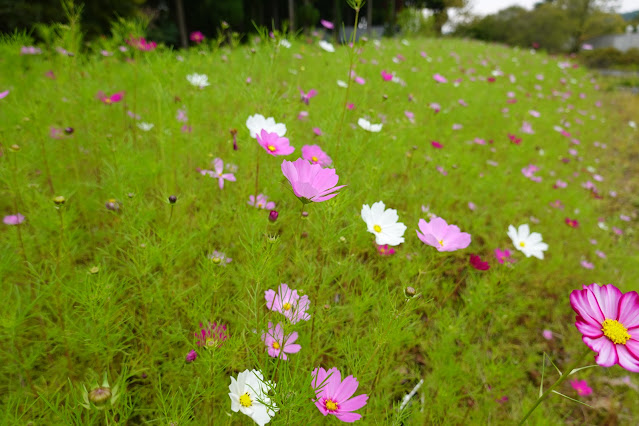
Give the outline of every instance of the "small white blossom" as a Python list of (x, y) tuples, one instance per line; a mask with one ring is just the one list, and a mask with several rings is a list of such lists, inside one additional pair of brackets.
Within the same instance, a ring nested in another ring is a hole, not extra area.
[(208, 81), (208, 76), (201, 74), (194, 73), (192, 74), (187, 75), (187, 79), (192, 85), (197, 87), (201, 89), (210, 85)]
[(534, 256), (539, 259), (544, 259), (544, 253), (542, 253), (548, 249), (548, 244), (543, 243), (541, 234), (536, 232), (530, 233), (529, 224), (521, 224), (517, 230), (513, 225), (509, 225), (508, 234), (511, 239), (516, 249), (523, 252), (526, 257)]

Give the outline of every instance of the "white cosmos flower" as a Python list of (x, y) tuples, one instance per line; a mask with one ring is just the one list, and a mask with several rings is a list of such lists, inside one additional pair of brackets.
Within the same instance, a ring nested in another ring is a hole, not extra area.
[(230, 393), (228, 394), (231, 400), (231, 409), (234, 413), (239, 411), (253, 419), (255, 423), (261, 426), (269, 422), (274, 415), (277, 408), (267, 395), (269, 388), (276, 386), (271, 382), (265, 381), (261, 372), (256, 370), (246, 370), (238, 374), (237, 381), (233, 376), (229, 387)]
[(282, 123), (276, 123), (273, 117), (266, 118), (260, 114), (255, 114), (254, 116), (249, 116), (246, 122), (246, 125), (250, 132), (251, 137), (256, 138), (258, 134), (260, 134), (262, 129), (266, 130), (269, 133), (277, 133), (281, 138), (285, 135), (287, 130), (286, 125)]
[(145, 131), (150, 131), (154, 126), (154, 124), (152, 123), (141, 122), (136, 125), (142, 130)]
[(201, 74), (194, 73), (192, 74), (187, 75), (187, 79), (192, 85), (197, 87), (201, 89), (205, 87), (210, 85), (208, 81), (208, 76)]
[(324, 50), (328, 52), (335, 52), (335, 50), (334, 46), (330, 43), (323, 40), (320, 40), (318, 43), (320, 47)]
[(337, 84), (339, 87), (346, 88), (348, 87), (348, 84), (345, 82), (341, 80), (337, 80)]
[(391, 246), (396, 246), (404, 242), (404, 233), (407, 229), (406, 225), (398, 221), (398, 215), (396, 210), (392, 209), (385, 209), (385, 202), (379, 201), (370, 206), (366, 204), (362, 206), (361, 215), (362, 219), (366, 222), (369, 232), (374, 234), (376, 239), (376, 244), (381, 245), (387, 244)]
[(361, 117), (358, 121), (358, 125), (364, 129), (370, 132), (380, 132), (382, 128), (382, 124), (372, 124), (367, 120)]
[(526, 257), (534, 256), (539, 259), (544, 259), (544, 254), (542, 253), (548, 249), (548, 244), (543, 243), (541, 234), (536, 232), (530, 233), (529, 224), (521, 224), (517, 230), (513, 225), (509, 225), (508, 235), (511, 239), (516, 249), (524, 253)]
[(284, 47), (287, 48), (291, 48), (291, 44), (288, 40), (284, 39), (282, 39), (279, 43), (279, 45)]

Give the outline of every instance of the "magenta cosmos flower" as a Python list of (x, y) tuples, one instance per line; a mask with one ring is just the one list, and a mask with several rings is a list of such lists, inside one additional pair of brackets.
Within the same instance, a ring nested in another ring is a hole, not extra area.
[(287, 354), (296, 353), (301, 350), (301, 345), (293, 343), (298, 339), (298, 333), (296, 332), (286, 335), (285, 334), (281, 323), (278, 323), (274, 328), (272, 323), (268, 322), (268, 331), (262, 334), (262, 339), (267, 347), (269, 356), (276, 358), (280, 358), (283, 360), (287, 360)]
[(301, 101), (308, 105), (311, 98), (315, 97), (317, 95), (317, 91), (315, 89), (311, 89), (308, 93), (304, 92), (302, 89), (299, 89), (301, 98)]
[(116, 103), (121, 101), (124, 95), (124, 91), (117, 92), (110, 96), (105, 95), (101, 90), (97, 94), (97, 98), (103, 102), (103, 103), (108, 104)]
[(293, 325), (302, 320), (307, 321), (312, 317), (306, 311), (311, 303), (307, 295), (300, 297), (297, 291), (289, 288), (287, 284), (283, 283), (278, 288), (277, 293), (271, 289), (265, 291), (266, 307), (270, 310), (282, 313)]
[(202, 346), (206, 348), (213, 348), (220, 347), (228, 337), (226, 325), (209, 322), (207, 326), (205, 326), (201, 323), (199, 324), (200, 328), (200, 331), (193, 334), (199, 339), (196, 343), (198, 346)]
[(331, 164), (332, 162), (331, 158), (325, 153), (322, 150), (318, 145), (304, 145), (301, 150), (302, 152), (302, 158), (314, 164), (318, 164), (325, 167)]
[(190, 40), (198, 44), (202, 42), (205, 38), (205, 36), (199, 31), (194, 31), (190, 33)]
[(305, 204), (312, 202), (322, 202), (337, 196), (337, 191), (347, 185), (335, 186), (339, 178), (334, 169), (323, 169), (320, 164), (311, 164), (303, 158), (299, 158), (294, 162), (284, 160), (281, 166), (282, 172), (291, 184), (295, 195)]
[(262, 129), (260, 134), (256, 136), (258, 143), (265, 149), (268, 154), (275, 156), (284, 155), (288, 155), (294, 152), (295, 148), (289, 144), (289, 138), (282, 137), (274, 132), (270, 133), (263, 129)]
[(582, 290), (574, 290), (570, 296), (571, 305), (577, 314), (575, 325), (582, 334), (582, 340), (591, 349), (597, 353), (596, 363), (604, 367), (610, 367), (616, 364), (632, 372), (639, 372), (639, 294), (635, 291), (624, 293), (611, 284), (600, 286), (594, 283), (588, 286), (584, 285)]
[(444, 219), (437, 217), (433, 217), (431, 221), (427, 223), (424, 219), (420, 219), (418, 223), (419, 231), (416, 231), (419, 239), (426, 244), (434, 247), (439, 251), (453, 251), (465, 248), (471, 243), (471, 235), (460, 231), (459, 227), (452, 225), (448, 225)]
[(343, 422), (354, 422), (361, 419), (361, 414), (352, 412), (359, 409), (366, 405), (369, 396), (364, 394), (351, 398), (357, 389), (359, 384), (356, 378), (351, 375), (347, 377), (342, 381), (340, 371), (334, 367), (327, 371), (322, 368), (316, 369), (312, 372), (313, 380), (311, 384), (316, 394), (317, 399), (315, 404), (321, 413), (325, 416), (329, 414), (333, 415)]

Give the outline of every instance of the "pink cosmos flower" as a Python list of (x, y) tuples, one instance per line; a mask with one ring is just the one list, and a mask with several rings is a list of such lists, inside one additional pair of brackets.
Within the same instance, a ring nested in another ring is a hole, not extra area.
[(522, 140), (522, 139), (517, 137), (516, 135), (512, 134), (509, 133), (508, 136), (511, 142), (517, 145), (521, 145), (520, 144)]
[(291, 184), (294, 194), (305, 204), (312, 202), (322, 202), (337, 196), (337, 190), (347, 185), (335, 186), (339, 178), (334, 169), (325, 169), (319, 164), (311, 164), (303, 158), (299, 158), (294, 162), (284, 160), (281, 166), (282, 172)]
[(471, 201), (468, 202), (468, 207), (471, 211), (475, 211), (477, 206), (476, 205), (476, 204)]
[(223, 161), (219, 158), (215, 158), (213, 162), (215, 171), (209, 170), (202, 170), (199, 172), (203, 175), (207, 175), (213, 178), (218, 178), (219, 189), (223, 189), (224, 185), (224, 179), (235, 183), (236, 179), (233, 173), (223, 173), (224, 169), (224, 165)]
[(267, 195), (262, 194), (257, 195), (257, 203), (254, 195), (250, 195), (249, 199), (248, 204), (257, 208), (262, 209), (271, 210), (275, 209), (276, 205), (273, 201), (268, 201)]
[(411, 123), (415, 123), (414, 113), (410, 111), (404, 111), (405, 115), (407, 118)]
[(331, 158), (325, 153), (322, 150), (318, 145), (304, 145), (301, 150), (302, 152), (302, 156), (305, 160), (309, 161), (313, 164), (319, 164), (323, 167), (329, 166), (332, 162)]
[(434, 74), (433, 77), (434, 80), (439, 83), (447, 83), (447, 79), (441, 75), (439, 74)]
[(293, 325), (301, 321), (307, 321), (312, 317), (305, 311), (309, 308), (310, 302), (307, 295), (300, 297), (297, 291), (289, 288), (287, 284), (283, 283), (277, 288), (277, 293), (271, 289), (265, 291), (266, 307), (270, 310), (278, 312), (284, 315)]
[(459, 130), (463, 128), (463, 126), (461, 124), (455, 123), (452, 126), (452, 130)]
[(439, 149), (443, 148), (443, 146), (440, 142), (436, 141), (431, 141), (431, 144), (434, 148)]
[(322, 134), (322, 132), (320, 128), (316, 127), (315, 126), (312, 130), (315, 135), (317, 136), (321, 136)]
[(18, 214), (5, 216), (3, 219), (4, 224), (13, 226), (14, 225), (18, 225), (22, 223), (25, 219), (25, 218), (22, 214), (18, 213), (16, 213)]
[(566, 182), (559, 179), (558, 179), (554, 185), (553, 186), (554, 189), (562, 188), (566, 188), (567, 187), (567, 183)]
[(287, 354), (300, 352), (301, 348), (301, 345), (293, 343), (298, 339), (298, 333), (296, 332), (286, 335), (285, 334), (281, 323), (278, 323), (274, 328), (272, 323), (268, 322), (268, 331), (262, 334), (261, 338), (267, 347), (269, 356), (276, 358), (280, 358), (283, 360), (287, 360)]
[(512, 262), (511, 256), (511, 252), (508, 250), (502, 250), (496, 247), (495, 252), (495, 256), (497, 260), (500, 264), (504, 264), (505, 261), (510, 262)]
[(10, 92), (9, 90), (4, 90), (6, 91), (0, 92), (0, 99), (2, 99), (6, 97)]
[(103, 103), (108, 104), (116, 103), (121, 101), (124, 95), (124, 91), (121, 91), (117, 92), (110, 96), (106, 96), (101, 90), (97, 94), (97, 98), (103, 102)]
[(594, 264), (586, 260), (582, 260), (580, 263), (582, 267), (583, 267), (586, 269), (594, 269)]
[(198, 44), (205, 40), (205, 36), (199, 31), (194, 31), (190, 33), (190, 40)]
[(453, 251), (466, 248), (471, 243), (471, 235), (460, 231), (459, 227), (452, 225), (448, 225), (444, 219), (437, 217), (433, 217), (430, 222), (426, 222), (424, 219), (420, 219), (418, 223), (419, 231), (416, 231), (419, 239), (426, 244), (434, 247), (439, 251)]
[(64, 132), (62, 129), (51, 126), (50, 129), (49, 136), (54, 139), (62, 139), (64, 134)]
[(531, 124), (525, 121), (522, 124), (521, 131), (524, 133), (529, 134), (533, 134), (535, 133), (533, 129)]
[(382, 70), (381, 73), (381, 75), (384, 81), (390, 81), (393, 79), (393, 75), (391, 73), (387, 73), (386, 70)]
[(582, 340), (591, 349), (597, 353), (596, 361), (600, 366), (609, 367), (618, 364), (625, 369), (634, 372), (639, 372), (639, 295), (635, 290), (624, 294), (612, 284), (601, 286), (594, 283), (588, 286), (584, 285), (582, 290), (574, 290), (570, 295), (570, 301), (573, 309), (577, 313), (575, 325), (582, 334)]
[(365, 84), (365, 79), (359, 76), (357, 76), (354, 81), (359, 84), (361, 85)]
[(334, 25), (332, 22), (322, 19), (321, 18), (320, 23), (324, 28), (331, 30), (334, 29)]
[(317, 91), (315, 89), (311, 89), (308, 93), (306, 93), (301, 89), (299, 89), (301, 97), (301, 101), (308, 105), (311, 98), (315, 97), (317, 95)]
[(478, 270), (485, 271), (490, 269), (490, 266), (488, 262), (484, 261), (482, 261), (479, 255), (471, 254), (469, 260), (470, 265), (474, 268)]
[(441, 173), (442, 175), (446, 176), (448, 175), (447, 171), (443, 168), (444, 167), (439, 165), (437, 166), (436, 167), (437, 171)]
[(586, 396), (590, 395), (594, 391), (590, 388), (585, 380), (571, 380), (570, 383), (573, 388), (577, 391), (578, 395), (582, 396)]
[(207, 326), (205, 326), (201, 323), (199, 324), (200, 328), (199, 332), (194, 333), (194, 336), (199, 339), (196, 343), (198, 346), (202, 346), (208, 349), (219, 347), (228, 339), (227, 329), (226, 325), (209, 322)]
[(305, 121), (307, 120), (309, 115), (308, 111), (300, 111), (297, 117), (299, 121)]
[(441, 110), (441, 106), (437, 103), (432, 103), (428, 106), (432, 109), (437, 113)]
[(574, 228), (578, 228), (579, 227), (579, 223), (578, 220), (575, 219), (565, 218), (565, 223), (570, 227)]
[(141, 37), (141, 38), (132, 37), (126, 41), (127, 43), (128, 44), (142, 51), (150, 51), (154, 50), (157, 46), (157, 42), (147, 42), (146, 38)]
[(359, 384), (356, 378), (350, 375), (342, 381), (340, 372), (335, 366), (327, 371), (322, 368), (313, 370), (312, 374), (313, 380), (311, 384), (315, 392), (317, 400), (316, 399), (315, 404), (321, 413), (325, 416), (329, 414), (336, 416), (339, 421), (351, 423), (361, 419), (362, 415), (352, 412), (361, 408), (366, 405), (368, 398), (367, 394), (362, 394), (355, 397), (351, 398), (357, 389)]
[(554, 336), (553, 337), (553, 333), (551, 330), (545, 329), (544, 331), (543, 329), (542, 336), (547, 340), (552, 340)]
[(258, 143), (265, 149), (268, 154), (275, 156), (284, 155), (288, 155), (294, 152), (295, 148), (289, 144), (289, 138), (281, 137), (275, 132), (270, 133), (263, 129), (262, 129), (260, 134), (256, 136)]
[(468, 105), (465, 100), (461, 99), (459, 99), (458, 102), (461, 106), (467, 107)]

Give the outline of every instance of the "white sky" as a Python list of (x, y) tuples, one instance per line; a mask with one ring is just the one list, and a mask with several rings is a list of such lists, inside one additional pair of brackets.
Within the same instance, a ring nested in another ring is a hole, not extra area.
[[(471, 9), (475, 14), (482, 15), (490, 14), (506, 8), (513, 5), (518, 5), (530, 9), (535, 5), (534, 4), (542, 0), (468, 0), (472, 4)], [(639, 9), (639, 0), (617, 0), (617, 4), (619, 5), (618, 11), (622, 13)]]

